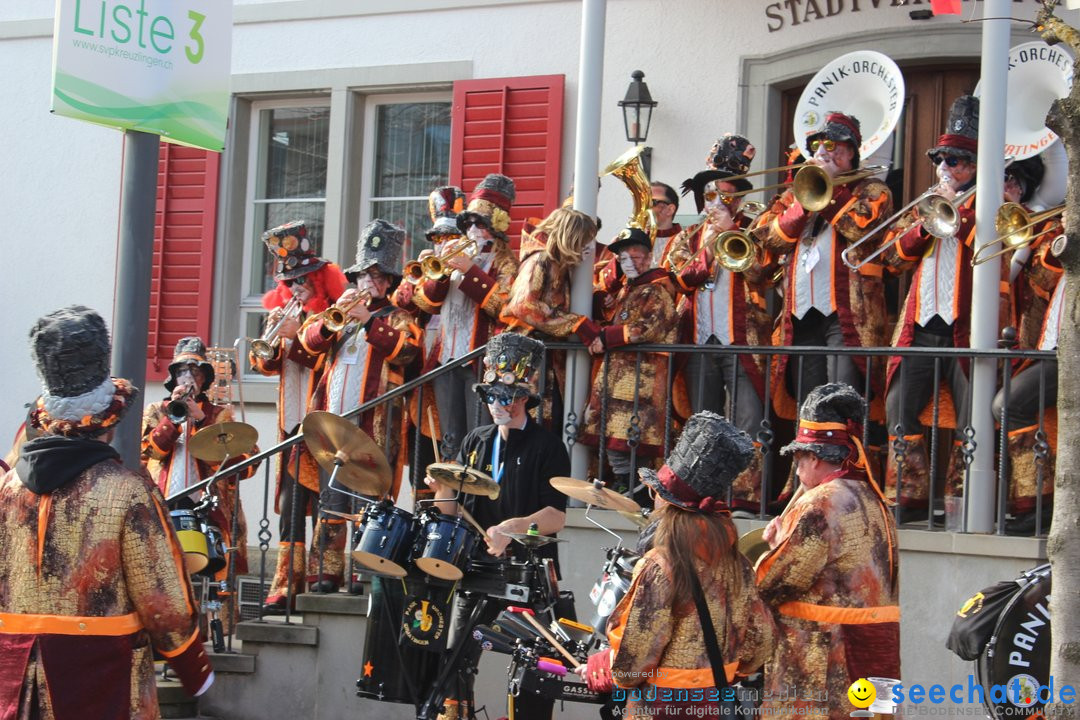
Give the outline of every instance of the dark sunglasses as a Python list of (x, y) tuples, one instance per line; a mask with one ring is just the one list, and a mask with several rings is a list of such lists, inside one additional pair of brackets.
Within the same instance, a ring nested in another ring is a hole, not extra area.
[(816, 139), (809, 142), (809, 149), (811, 152), (815, 152), (823, 145), (826, 151), (831, 152), (835, 149), (837, 142), (831, 139)]
[(731, 208), (736, 204), (740, 198), (737, 196), (720, 193), (714, 190), (708, 190), (703, 193), (703, 196), (706, 201), (711, 202), (715, 201), (719, 195), (720, 200), (726, 207)]
[(669, 201), (658, 199), (654, 199), (650, 202), (652, 207), (656, 207), (662, 205), (669, 205), (674, 204)]
[(950, 155), (938, 155), (931, 159), (935, 165), (937, 165), (943, 162), (949, 167), (955, 167), (963, 160), (959, 157)]
[(307, 282), (307, 278), (304, 276), (300, 276), (300, 277), (289, 279), (283, 281), (286, 287), (292, 287), (293, 284), (304, 286)]
[(498, 396), (491, 394), (487, 394), (484, 398), (485, 403), (491, 405), (498, 405), (504, 407), (510, 406), (518, 398), (514, 397)]

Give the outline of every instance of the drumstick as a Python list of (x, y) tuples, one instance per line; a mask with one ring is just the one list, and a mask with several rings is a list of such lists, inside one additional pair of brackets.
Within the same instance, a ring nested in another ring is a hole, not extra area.
[(490, 539), (486, 531), (465, 508), (463, 503), (459, 502), (457, 504), (461, 515), (465, 520), (477, 530), (489, 548), (493, 546)]
[(427, 418), (429, 426), (429, 430), (433, 446), (435, 460), (437, 463), (441, 463), (440, 453), (438, 445), (438, 441), (436, 435), (436, 431), (430, 404), (426, 409), (427, 411)]
[(522, 615), (526, 621), (530, 623), (548, 642), (566, 658), (568, 659), (573, 667), (580, 665), (580, 661), (565, 649), (533, 615), (532, 609), (515, 606), (508, 606), (508, 610)]

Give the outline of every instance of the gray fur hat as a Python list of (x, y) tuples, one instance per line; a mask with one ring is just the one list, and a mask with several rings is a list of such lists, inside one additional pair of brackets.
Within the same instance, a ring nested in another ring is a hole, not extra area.
[(184, 367), (190, 364), (196, 364), (204, 371), (205, 379), (201, 391), (205, 392), (211, 385), (214, 379), (214, 370), (212, 365), (208, 362), (206, 348), (201, 338), (194, 336), (181, 338), (175, 347), (173, 360), (168, 367), (170, 376), (164, 383), (164, 387), (171, 393), (177, 385), (177, 374)]
[(484, 361), (484, 382), (473, 385), (473, 390), (482, 396), (509, 398), (526, 395), (530, 398), (527, 407), (534, 407), (541, 401), (536, 386), (537, 377), (544, 358), (545, 347), (543, 342), (527, 336), (512, 332), (504, 332), (493, 337), (488, 341)]
[(362, 230), (357, 246), (356, 263), (343, 271), (351, 281), (355, 281), (355, 276), (375, 266), (383, 273), (400, 277), (402, 272), (401, 265), (401, 256), (405, 235), (405, 230), (382, 219), (375, 219)]
[(934, 147), (926, 152), (931, 161), (937, 163), (940, 155), (953, 155), (973, 162), (977, 161), (977, 149), (979, 118), (979, 98), (972, 95), (963, 95), (956, 98), (951, 105), (946, 128)]
[[(800, 410), (799, 423), (795, 440), (782, 448), (780, 452), (785, 455), (797, 451), (807, 451), (830, 463), (840, 464), (849, 458), (854, 448), (849, 439), (853, 435), (860, 436), (865, 415), (865, 405), (862, 396), (852, 387), (844, 383), (829, 383), (814, 388), (804, 400)], [(846, 425), (848, 430), (817, 429), (804, 423), (818, 424), (827, 423)]]
[(750, 436), (737, 428), (726, 419), (710, 411), (694, 413), (688, 420), (673, 450), (659, 471), (643, 468), (638, 469), (640, 479), (655, 490), (665, 501), (687, 510), (698, 512), (710, 512), (717, 508), (717, 503), (723, 503), (734, 479), (750, 465), (755, 449)]
[(516, 198), (516, 190), (514, 181), (505, 175), (493, 173), (487, 175), (475, 188), (469, 197), (468, 203), (464, 211), (458, 214), (456, 222), (461, 232), (465, 234), (470, 224), (481, 224), (497, 237), (507, 241), (506, 233), (511, 221), (509, 213)]
[(110, 376), (111, 344), (105, 322), (96, 311), (82, 305), (73, 305), (53, 312), (39, 319), (30, 330), (31, 354), (43, 384), (43, 391), (32, 414), (34, 427), (51, 433), (65, 435), (95, 435), (116, 424), (138, 394), (128, 381)]

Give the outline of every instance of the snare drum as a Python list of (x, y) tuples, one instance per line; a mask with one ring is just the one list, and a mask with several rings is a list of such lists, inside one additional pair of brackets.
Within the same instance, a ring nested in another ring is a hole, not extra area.
[(423, 529), (417, 543), (418, 548), (422, 542), (424, 544), (414, 561), (416, 566), (432, 577), (449, 581), (456, 581), (461, 579), (473, 546), (479, 539), (479, 535), (463, 518), (432, 513), (427, 513), (421, 519)]
[(170, 516), (183, 552), (184, 552), (185, 566), (189, 575), (197, 573), (207, 567), (209, 560), (209, 551), (207, 537), (202, 531), (199, 519), (193, 511), (189, 509), (170, 510)]
[[(984, 705), (992, 717), (1033, 716), (1040, 712), (1045, 703), (1039, 701), (1037, 691), (1040, 686), (1047, 686), (1050, 678), (1050, 655), (1051, 633), (1050, 608), (1051, 571), (1048, 564), (1024, 572), (1018, 582), (1022, 587), (1006, 605), (999, 616), (993, 634), (979, 658), (975, 661), (977, 678), (983, 689)], [(1001, 703), (993, 702), (990, 690), (993, 685), (1004, 686), (1006, 701)]]
[(418, 529), (416, 518), (411, 514), (387, 502), (367, 506), (361, 525), (357, 531), (359, 536), (351, 556), (370, 573), (398, 578), (406, 576)]
[(217, 526), (203, 521), (201, 528), (207, 540), (208, 554), (208, 564), (200, 573), (212, 578), (227, 567), (227, 559), (222, 531)]
[(607, 558), (600, 576), (590, 592), (590, 599), (597, 609), (589, 624), (600, 634), (604, 633), (608, 620), (618, 604), (627, 593), (631, 585), (633, 570), (640, 556), (626, 548), (608, 549)]

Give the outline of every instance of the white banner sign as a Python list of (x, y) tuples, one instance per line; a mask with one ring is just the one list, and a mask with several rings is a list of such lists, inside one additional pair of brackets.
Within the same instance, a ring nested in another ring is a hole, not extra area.
[(217, 0), (57, 0), (54, 35), (52, 111), (58, 114), (112, 127), (158, 134), (165, 140), (217, 151), (223, 149), (230, 93), (232, 2)]

